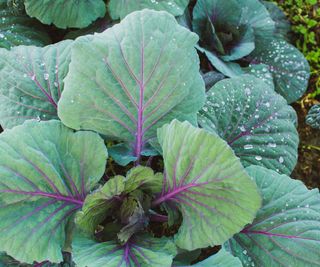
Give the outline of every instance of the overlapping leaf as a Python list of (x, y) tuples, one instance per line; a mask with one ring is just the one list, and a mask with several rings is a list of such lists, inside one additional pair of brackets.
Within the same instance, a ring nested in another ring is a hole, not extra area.
[(274, 23), (265, 7), (257, 0), (230, 0), (222, 2), (218, 0), (198, 0), (193, 11), (193, 29), (200, 37), (200, 51), (204, 53), (215, 68), (227, 76), (232, 77), (242, 72), (239, 64), (232, 61), (241, 59), (250, 54), (255, 48), (255, 43), (260, 39), (272, 36), (275, 28)]
[(124, 190), (124, 176), (117, 176), (107, 181), (103, 187), (95, 192), (87, 196), (85, 200), (81, 211), (78, 212), (76, 220), (77, 225), (84, 231), (93, 234), (95, 229), (97, 225), (103, 221), (117, 206), (120, 206), (121, 202), (117, 199)]
[[(195, 122), (196, 113), (204, 103), (204, 84), (199, 73), (199, 60), (194, 47), (197, 41), (197, 36), (178, 24), (173, 16), (165, 12), (159, 12), (148, 10), (134, 12), (129, 15), (120, 23), (102, 33), (89, 37), (80, 38), (75, 43), (72, 49), (72, 58), (69, 72), (65, 80), (65, 89), (59, 102), (59, 116), (63, 123), (74, 129), (90, 129), (98, 132), (110, 138), (125, 142), (124, 149), (120, 149), (124, 164), (139, 158), (141, 154), (146, 154), (146, 148), (149, 141), (156, 137), (156, 129), (174, 118)], [(116, 159), (121, 162), (119, 155)]]
[(263, 204), (253, 223), (245, 228), (242, 232), (234, 236), (226, 245), (229, 251), (234, 255), (240, 258), (244, 266), (320, 266), (320, 256), (319, 252), (320, 242), (320, 197), (318, 189), (308, 190), (301, 181), (294, 180), (289, 177), (284, 175), (280, 175), (273, 171), (257, 166), (246, 168), (250, 176), (254, 178), (260, 190), (263, 197)]
[[(242, 263), (241, 262), (238, 258), (233, 256), (228, 252), (224, 249), (222, 248), (218, 253), (198, 263), (192, 265), (192, 266), (199, 267), (242, 267)], [(187, 267), (185, 266), (180, 266), (183, 267)]]
[(50, 38), (39, 23), (35, 20), (25, 15), (19, 14), (13, 14), (11, 10), (7, 6), (7, 0), (0, 0), (0, 48), (4, 48), (9, 49), (14, 46), (23, 45), (30, 45), (43, 46), (48, 44), (51, 42)]
[(182, 123), (175, 120), (170, 124), (163, 126), (158, 132), (159, 141), (162, 147), (165, 166), (165, 177), (162, 192), (153, 203), (153, 207), (163, 203), (176, 206), (182, 214), (184, 220), (175, 237), (176, 244), (181, 248), (189, 250), (221, 244), (240, 230), (255, 217), (256, 212), (260, 206), (260, 198), (255, 184), (245, 172), (239, 160), (225, 142), (217, 136), (202, 129), (196, 128), (186, 122)]
[(275, 90), (285, 98), (288, 103), (292, 103), (301, 97), (304, 93), (306, 91), (310, 74), (310, 68), (308, 63), (301, 52), (296, 48), (285, 41), (281, 40), (266, 38), (256, 43), (257, 45), (255, 50), (251, 56), (251, 64), (263, 64), (267, 65), (270, 72), (272, 73), (275, 85)]
[(50, 24), (52, 23), (59, 28), (65, 29), (66, 28), (83, 28), (87, 26), (92, 22), (100, 17), (104, 16), (106, 12), (106, 8), (105, 4), (103, 0), (87, 0), (83, 1), (75, 0), (56, 0), (52, 1), (44, 0), (24, 0), (26, 11), (29, 16), (36, 18), (45, 24)]
[(13, 48), (11, 51), (4, 50), (0, 50), (0, 77), (1, 81), (0, 92), (0, 122), (3, 128), (10, 128), (16, 125), (22, 124), (25, 120), (31, 119), (48, 120), (57, 118), (57, 103), (60, 97), (64, 87), (63, 80), (67, 73), (70, 61), (70, 55), (71, 41), (64, 41), (53, 45), (47, 46), (43, 48), (32, 46), (21, 46)]
[(153, 9), (159, 11), (166, 11), (174, 15), (174, 16), (178, 16), (182, 15), (190, 0), (134, 0), (136, 1), (128, 0), (110, 0), (108, 7), (112, 19), (123, 19), (127, 15), (132, 12), (144, 9), (144, 8)]
[(0, 251), (5, 251), (19, 261), (28, 263), (45, 261), (60, 262), (62, 258), (61, 251), (69, 239), (70, 233), (67, 226), (70, 218), (76, 210), (80, 209), (86, 195), (98, 181), (104, 173), (107, 153), (103, 140), (95, 133), (85, 131), (76, 133), (62, 125), (59, 121), (52, 120), (48, 122), (27, 121), (23, 124), (5, 132), (0, 135)]
[(211, 131), (217, 132), (220, 137), (227, 141), (245, 166), (252, 165), (261, 165), (271, 169), (276, 170), (281, 173), (290, 174), (296, 165), (297, 159), (297, 150), (299, 141), (298, 134), (295, 127), (296, 117), (296, 113), (290, 106), (286, 104), (286, 100), (276, 93), (266, 84), (261, 80), (250, 75), (246, 75), (241, 77), (228, 79), (219, 82), (207, 92), (207, 102), (199, 114), (199, 124), (204, 128)]
[(116, 243), (111, 241), (102, 243), (98, 243), (90, 238), (83, 236), (77, 236), (74, 242), (74, 260), (79, 267), (99, 267), (103, 266), (114, 267), (126, 267), (131, 266), (150, 267), (148, 266), (157, 267), (171, 267), (172, 261), (177, 252), (175, 246), (171, 240), (164, 237), (160, 239), (144, 235), (140, 237), (136, 237), (123, 246), (121, 246)]

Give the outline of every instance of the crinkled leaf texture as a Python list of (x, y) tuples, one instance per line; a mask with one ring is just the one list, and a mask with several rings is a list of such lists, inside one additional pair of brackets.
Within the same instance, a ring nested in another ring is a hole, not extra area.
[(251, 60), (251, 64), (263, 64), (267, 65), (271, 73), (272, 73), (275, 85), (275, 90), (285, 98), (288, 103), (292, 103), (299, 99), (304, 93), (306, 91), (310, 74), (310, 68), (308, 62), (299, 50), (284, 40), (265, 38), (256, 43), (256, 48), (252, 55), (250, 55)]
[(189, 123), (175, 120), (164, 126), (158, 130), (158, 138), (162, 147), (165, 167), (164, 180), (162, 192), (153, 203), (153, 207), (163, 203), (179, 209), (183, 217), (183, 221), (178, 233), (174, 236), (176, 244), (181, 248), (189, 250), (221, 244), (243, 228), (247, 223), (251, 222), (260, 206), (260, 197), (256, 185), (246, 173), (239, 160), (234, 154), (231, 148), (220, 138), (202, 129), (196, 128)]
[(307, 116), (306, 117), (306, 123), (312, 127), (316, 129), (320, 129), (320, 104), (319, 104), (311, 107), (309, 111)]
[[(240, 260), (236, 257), (235, 257), (224, 249), (223, 247), (218, 253), (198, 263), (192, 265), (192, 266), (197, 267), (242, 267), (242, 264)], [(178, 266), (181, 267), (187, 267), (185, 266)]]
[(52, 120), (48, 122), (39, 122), (32, 120), (14, 128), (3, 132), (0, 137), (0, 250), (5, 251), (11, 256), (20, 261), (29, 263), (48, 260), (52, 262), (60, 262), (62, 258), (61, 251), (70, 234), (67, 227), (69, 219), (76, 210), (80, 209), (86, 195), (99, 180), (104, 173), (107, 155), (107, 151), (103, 141), (97, 133), (81, 131), (76, 133), (64, 126), (58, 121)]
[(76, 218), (76, 224), (84, 231), (93, 234), (98, 224), (102, 222), (112, 212), (115, 207), (121, 203), (116, 197), (120, 195), (124, 190), (124, 176), (116, 176), (106, 182), (102, 188), (91, 194), (87, 196), (85, 200), (81, 211), (78, 212)]
[(125, 149), (120, 150), (125, 163), (117, 156), (118, 161), (124, 164), (136, 159), (142, 154), (146, 155), (146, 147), (148, 142), (156, 137), (156, 129), (174, 118), (190, 121), (196, 125), (196, 113), (203, 106), (205, 95), (204, 83), (199, 72), (199, 60), (194, 47), (197, 41), (197, 36), (178, 24), (173, 16), (167, 13), (147, 10), (131, 13), (123, 21), (102, 33), (87, 37), (79, 38), (72, 47), (72, 58), (69, 72), (65, 80), (65, 89), (59, 102), (58, 114), (63, 123), (74, 129), (88, 129), (96, 131), (114, 140), (125, 141)]
[(110, 241), (109, 242), (99, 243), (85, 236), (76, 236), (73, 247), (74, 247), (74, 260), (79, 267), (99, 267), (103, 266), (114, 267), (128, 267), (132, 266), (149, 267), (171, 267), (174, 256), (177, 254), (175, 245), (170, 239), (165, 237), (161, 238), (153, 238), (147, 235), (142, 235), (144, 236), (132, 238), (126, 245), (121, 246), (114, 242)]
[(76, 222), (82, 231), (93, 234), (95, 228), (109, 216), (110, 216), (114, 213), (115, 209), (119, 209), (123, 201), (120, 194), (127, 194), (138, 189), (146, 191), (144, 192), (156, 193), (160, 192), (163, 180), (163, 176), (160, 172), (155, 174), (151, 168), (141, 166), (137, 166), (129, 171), (126, 177), (120, 176), (116, 176), (108, 180), (103, 187), (97, 190), (93, 193), (87, 196), (81, 211), (79, 211), (76, 217)]
[(4, 50), (0, 50), (0, 77), (1, 81), (0, 94), (0, 122), (3, 128), (11, 128), (17, 125), (22, 124), (25, 120), (32, 119), (44, 120), (57, 119), (57, 104), (63, 90), (64, 86), (63, 80), (67, 74), (70, 61), (70, 57), (72, 41), (64, 41), (59, 43), (41, 48), (33, 46), (21, 46), (13, 48), (11, 51)]
[(146, 8), (153, 9), (159, 11), (166, 11), (170, 13), (175, 16), (179, 16), (182, 15), (190, 0), (133, 0), (135, 1), (129, 0), (110, 0), (108, 7), (110, 15), (113, 19), (122, 19), (130, 13), (136, 11), (141, 10)]
[(103, 0), (36, 0), (24, 0), (24, 2), (27, 14), (31, 17), (35, 17), (43, 23), (46, 24), (50, 24), (52, 23), (59, 28), (65, 29), (66, 28), (83, 28), (87, 26), (100, 17), (104, 16), (106, 12), (106, 6)]
[(25, 15), (13, 14), (7, 6), (7, 0), (0, 0), (0, 48), (4, 48), (9, 49), (14, 46), (23, 45), (30, 45), (43, 46), (48, 44), (51, 42), (50, 38), (44, 30), (39, 22)]
[(318, 189), (308, 190), (304, 184), (300, 181), (292, 179), (285, 175), (281, 175), (271, 170), (256, 166), (252, 166), (246, 169), (250, 176), (254, 178), (258, 186), (263, 197), (263, 204), (256, 218), (252, 224), (247, 226), (242, 232), (236, 235), (225, 244), (228, 250), (234, 255), (240, 258), (244, 266), (315, 266), (320, 266), (320, 197)]
[(254, 165), (260, 165), (277, 171), (286, 174), (291, 174), (296, 164), (298, 155), (297, 152), (299, 140), (298, 134), (295, 126), (296, 118), (296, 114), (293, 108), (287, 104), (285, 99), (276, 93), (266, 84), (262, 80), (249, 75), (245, 75), (240, 77), (228, 79), (219, 82), (207, 92), (207, 100), (205, 105), (199, 113), (199, 124), (204, 128), (210, 131), (215, 132), (222, 138), (227, 141), (245, 166)]

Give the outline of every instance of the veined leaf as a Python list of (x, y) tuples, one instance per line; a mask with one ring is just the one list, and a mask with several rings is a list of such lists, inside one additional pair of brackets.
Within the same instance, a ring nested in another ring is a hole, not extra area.
[(251, 59), (251, 64), (263, 64), (267, 65), (269, 70), (273, 75), (275, 86), (275, 90), (286, 99), (289, 104), (299, 99), (304, 93), (306, 91), (310, 74), (310, 68), (307, 61), (299, 50), (285, 41), (281, 40), (266, 38), (267, 39), (262, 39), (258, 42), (252, 55), (250, 55)]
[(31, 17), (35, 17), (43, 23), (46, 24), (50, 24), (52, 23), (59, 28), (65, 29), (66, 28), (83, 28), (87, 26), (92, 22), (98, 18), (104, 16), (106, 12), (106, 6), (103, 0), (87, 0), (83, 1), (75, 0), (31, 0), (24, 0), (24, 2), (27, 14)]
[(199, 71), (199, 60), (194, 47), (197, 41), (197, 36), (178, 24), (173, 16), (165, 12), (159, 12), (148, 10), (134, 12), (126, 17), (123, 21), (102, 33), (87, 37), (79, 38), (72, 47), (72, 58), (69, 72), (65, 80), (65, 89), (59, 102), (58, 114), (63, 123), (74, 129), (88, 129), (93, 130), (110, 138), (123, 141), (128, 149), (122, 156), (129, 160), (139, 159), (141, 154), (144, 154), (148, 142), (156, 137), (156, 129), (174, 118), (190, 121), (195, 124), (196, 113), (204, 103), (204, 84)]
[(147, 8), (152, 9), (159, 11), (166, 11), (170, 13), (175, 16), (179, 16), (182, 15), (190, 0), (134, 0), (136, 1), (128, 0), (110, 0), (108, 7), (111, 16), (113, 20), (119, 19), (123, 19), (124, 17), (132, 12), (140, 10)]
[(175, 236), (175, 242), (180, 248), (191, 250), (221, 244), (238, 232), (248, 223), (254, 219), (256, 211), (260, 208), (260, 197), (255, 184), (245, 172), (239, 160), (225, 142), (217, 136), (202, 129), (196, 128), (187, 122), (182, 123), (175, 120), (158, 130), (158, 138), (162, 147), (165, 166), (165, 175), (162, 192), (153, 203), (153, 207), (163, 203), (174, 205), (180, 210), (184, 219), (178, 232)]
[(13, 48), (11, 51), (4, 50), (0, 50), (0, 77), (1, 81), (0, 94), (0, 122), (3, 128), (11, 128), (22, 123), (26, 120), (31, 119), (44, 120), (57, 119), (57, 104), (63, 90), (64, 86), (63, 80), (68, 71), (70, 60), (70, 50), (72, 41), (64, 41), (59, 43), (41, 48), (32, 46), (21, 46)]
[(109, 242), (99, 243), (85, 236), (76, 236), (74, 243), (74, 260), (79, 267), (99, 267), (103, 266), (114, 267), (126, 267), (130, 266), (151, 267), (171, 267), (172, 261), (177, 252), (174, 243), (169, 239), (164, 237), (162, 238), (155, 238), (145, 235), (140, 237), (136, 237), (122, 246), (112, 241)]
[(273, 171), (257, 166), (246, 168), (250, 176), (254, 178), (258, 186), (263, 197), (263, 204), (254, 222), (232, 238), (225, 244), (228, 250), (234, 255), (240, 258), (244, 266), (299, 266), (320, 266), (320, 255), (319, 251), (320, 243), (320, 197), (318, 189), (308, 190), (301, 181), (290, 179), (290, 177), (284, 175), (280, 175)]
[(39, 22), (25, 15), (13, 14), (7, 6), (7, 0), (0, 0), (0, 48), (4, 48), (9, 49), (14, 46), (23, 45), (30, 45), (43, 46), (51, 43), (50, 38), (44, 30)]
[(228, 79), (219, 82), (207, 92), (207, 101), (204, 107), (199, 113), (199, 124), (204, 128), (210, 131), (214, 131), (230, 145), (245, 166), (254, 165), (260, 165), (277, 171), (281, 173), (290, 174), (296, 165), (297, 159), (297, 152), (299, 140), (297, 131), (295, 127), (296, 118), (296, 114), (293, 108), (286, 104), (286, 100), (276, 93), (266, 84), (262, 80), (249, 75)]
[(85, 131), (76, 133), (64, 126), (58, 121), (53, 120), (48, 122), (27, 121), (24, 124), (3, 132), (0, 137), (0, 250), (5, 251), (11, 256), (20, 261), (28, 263), (35, 261), (41, 262), (47, 260), (54, 262), (60, 262), (62, 258), (61, 251), (70, 233), (65, 231), (70, 218), (74, 212), (81, 208), (86, 195), (99, 180), (104, 173), (107, 153), (103, 140), (95, 133)]

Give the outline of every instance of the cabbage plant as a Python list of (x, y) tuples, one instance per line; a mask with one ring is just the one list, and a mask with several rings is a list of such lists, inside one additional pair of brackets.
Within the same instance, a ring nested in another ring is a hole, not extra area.
[[(274, 61), (273, 52), (279, 53), (279, 60), (296, 55), (296, 51), (282, 39), (273, 39), (278, 48), (268, 52), (272, 48), (269, 44), (257, 57), (267, 53), (265, 61), (244, 66), (237, 61), (252, 59), (267, 35), (279, 38), (281, 31), (274, 31), (275, 23), (260, 1), (247, 1), (247, 19), (243, 13), (232, 16), (241, 1), (197, 1), (192, 23), (178, 24), (187, 20), (189, 1), (136, 1), (109, 1), (106, 7), (103, 1), (89, 1), (83, 6), (71, 0), (61, 13), (41, 11), (52, 5), (58, 10), (65, 1), (40, 1), (24, 0), (26, 12), (44, 23), (87, 30), (87, 24), (108, 12), (114, 23), (100, 33), (84, 35), (74, 40), (65, 40), (44, 47), (23, 45), (0, 49), (0, 122), (3, 130), (0, 137), (0, 266), (49, 266), (112, 267), (253, 266), (320, 266), (320, 197), (318, 189), (308, 189), (302, 182), (289, 178), (297, 162), (299, 137), (296, 129), (297, 117), (293, 108), (288, 105), (288, 95), (292, 96), (291, 85), (279, 94), (283, 78), (268, 60)], [(241, 72), (229, 76), (210, 59), (211, 54), (228, 67), (236, 63)], [(307, 67), (303, 60), (294, 68), (307, 79)], [(216, 70), (207, 71), (202, 65), (206, 61), (201, 52), (205, 53)], [(200, 26), (193, 32), (185, 26), (191, 24)], [(200, 19), (203, 10), (208, 10), (207, 17)], [(287, 72), (293, 75), (298, 78), (292, 69), (288, 67)], [(224, 9), (230, 16), (220, 17)], [(244, 12), (246, 6), (242, 5), (239, 12)], [(79, 18), (91, 6), (91, 11)], [(235, 41), (234, 47), (228, 45)], [(220, 51), (215, 50), (218, 43)]]

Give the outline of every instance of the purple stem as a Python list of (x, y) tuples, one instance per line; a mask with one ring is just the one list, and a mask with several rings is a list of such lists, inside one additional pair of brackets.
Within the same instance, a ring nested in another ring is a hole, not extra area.
[(144, 47), (142, 44), (141, 51), (141, 77), (139, 83), (140, 92), (139, 93), (138, 116), (137, 125), (136, 144), (134, 153), (137, 158), (136, 165), (138, 165), (140, 161), (140, 157), (142, 149), (143, 141), (143, 125), (144, 117), (143, 119), (144, 92), (145, 88), (144, 81)]
[(178, 187), (174, 189), (170, 192), (169, 192), (165, 195), (164, 195), (157, 199), (152, 202), (152, 207), (154, 207), (169, 199), (170, 199), (176, 195), (190, 188), (198, 186), (198, 184), (197, 184), (192, 183), (181, 187)]
[(150, 217), (150, 221), (155, 222), (167, 222), (168, 220), (168, 216), (163, 215), (159, 214), (152, 214)]
[(12, 193), (25, 195), (38, 196), (42, 196), (59, 200), (59, 201), (63, 201), (75, 204), (82, 206), (83, 204), (83, 200), (80, 200), (69, 197), (66, 196), (49, 193), (39, 191), (31, 192), (15, 190), (1, 190), (0, 193)]
[(273, 236), (285, 238), (292, 239), (297, 239), (312, 240), (317, 241), (317, 240), (310, 238), (306, 238), (297, 236), (289, 235), (280, 234), (267, 232), (266, 231), (254, 230), (249, 230), (245, 229), (241, 231), (241, 233), (248, 234), (261, 234), (269, 237), (273, 237)]

